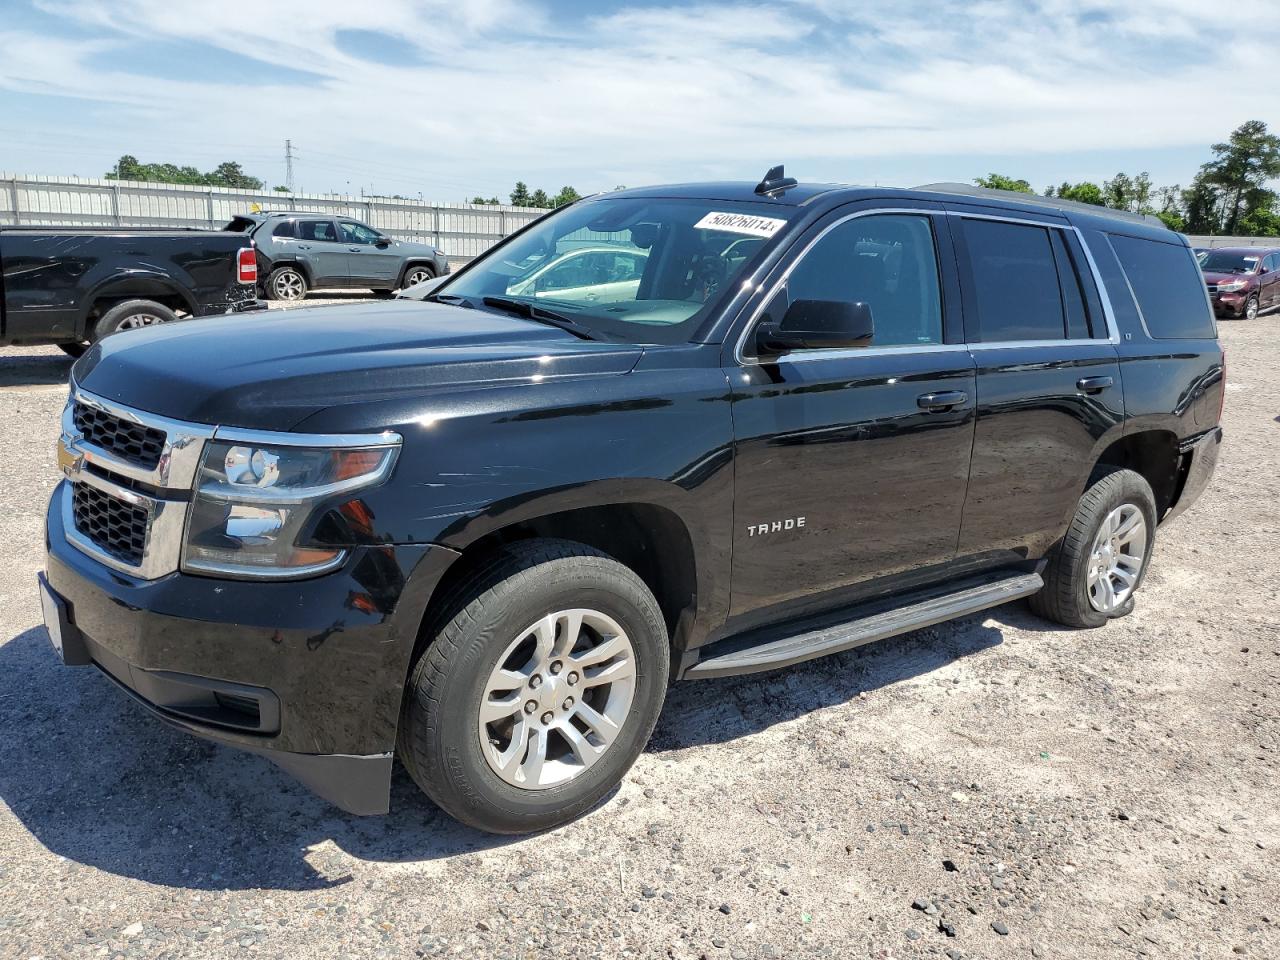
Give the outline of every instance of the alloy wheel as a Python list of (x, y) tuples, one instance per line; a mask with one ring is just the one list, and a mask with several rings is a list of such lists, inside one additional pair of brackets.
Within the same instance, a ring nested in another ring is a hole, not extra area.
[(405, 287), (407, 288), (426, 281), (432, 278), (433, 274), (428, 270), (424, 268), (416, 268), (410, 270), (405, 277)]
[(491, 770), (508, 784), (531, 790), (547, 789), (570, 781), (594, 765), (615, 741), (629, 715), (636, 688), (636, 655), (631, 641), (618, 622), (597, 610), (571, 609), (548, 614), (521, 632), (504, 650), (488, 679), (478, 711), (478, 731), (483, 754)]
[(304, 295), (305, 289), (301, 276), (291, 271), (286, 271), (278, 275), (274, 281), (274, 290), (280, 300), (299, 300)]
[(1128, 601), (1136, 586), (1145, 560), (1148, 537), (1147, 525), (1142, 510), (1134, 504), (1124, 503), (1105, 516), (1093, 543), (1088, 564), (1087, 584), (1089, 600), (1094, 609), (1102, 613), (1112, 613)]
[(124, 318), (117, 326), (116, 330), (126, 330), (135, 329), (158, 324), (165, 322), (163, 318), (149, 313), (136, 313)]

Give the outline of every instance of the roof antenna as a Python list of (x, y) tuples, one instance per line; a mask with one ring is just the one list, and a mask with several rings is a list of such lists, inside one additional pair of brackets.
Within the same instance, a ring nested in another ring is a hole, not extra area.
[(768, 196), (773, 196), (781, 194), (786, 190), (797, 185), (798, 181), (794, 178), (784, 176), (784, 165), (777, 165), (769, 170), (762, 181), (757, 185), (754, 192), (759, 195)]

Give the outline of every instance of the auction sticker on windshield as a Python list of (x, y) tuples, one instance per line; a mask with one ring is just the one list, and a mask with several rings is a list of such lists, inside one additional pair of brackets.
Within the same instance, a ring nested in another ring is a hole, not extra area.
[(695, 225), (695, 229), (719, 230), (729, 232), (762, 237), (771, 237), (786, 224), (786, 220), (726, 212), (710, 212)]

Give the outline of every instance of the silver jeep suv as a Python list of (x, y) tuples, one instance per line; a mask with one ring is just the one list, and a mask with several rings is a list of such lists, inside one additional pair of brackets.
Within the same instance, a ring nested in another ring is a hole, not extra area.
[(265, 297), (275, 300), (301, 300), (311, 288), (370, 289), (378, 294), (386, 294), (450, 272), (445, 253), (431, 244), (393, 239), (360, 222), (350, 218), (297, 212), (267, 212), (238, 215), (225, 229), (246, 233), (256, 242), (258, 271)]

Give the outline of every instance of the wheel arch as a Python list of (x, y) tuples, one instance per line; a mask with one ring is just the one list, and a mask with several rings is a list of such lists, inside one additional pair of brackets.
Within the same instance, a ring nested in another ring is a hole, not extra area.
[(420, 266), (430, 268), (433, 277), (438, 276), (437, 266), (434, 260), (428, 257), (419, 257), (415, 256), (410, 258), (403, 264), (397, 279), (397, 284), (402, 286), (408, 273), (412, 268)]
[(136, 271), (126, 275), (115, 275), (99, 283), (85, 299), (81, 319), (81, 326), (86, 336), (98, 318), (117, 304), (130, 300), (150, 300), (174, 310), (194, 314), (197, 309), (194, 296), (166, 275)]
[(1102, 472), (1116, 468), (1131, 469), (1147, 480), (1155, 497), (1158, 519), (1163, 519), (1176, 503), (1186, 477), (1186, 464), (1177, 435), (1168, 429), (1149, 429), (1127, 434), (1113, 441), (1100, 452), (1086, 482), (1086, 488), (1094, 482)]
[(411, 661), (415, 661), (441, 626), (450, 619), (470, 584), (505, 545), (536, 538), (567, 540), (600, 550), (635, 572), (653, 593), (661, 608), (672, 648), (679, 651), (687, 644), (697, 618), (700, 588), (693, 534), (685, 520), (669, 506), (641, 500), (625, 500), (529, 513), (464, 540), (447, 544), (459, 553), (435, 586), (423, 614), (418, 641)]

